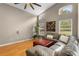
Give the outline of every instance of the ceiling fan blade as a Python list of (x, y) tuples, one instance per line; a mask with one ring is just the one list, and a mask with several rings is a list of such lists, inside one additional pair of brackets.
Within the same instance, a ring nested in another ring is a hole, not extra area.
[(32, 8), (34, 11), (34, 8), (30, 2), (31, 9)]
[(36, 3), (31, 3), (40, 7), (42, 6)]
[(16, 4), (21, 4), (19, 3), (13, 3)]
[(25, 4), (24, 9), (26, 9), (27, 5), (28, 4)]

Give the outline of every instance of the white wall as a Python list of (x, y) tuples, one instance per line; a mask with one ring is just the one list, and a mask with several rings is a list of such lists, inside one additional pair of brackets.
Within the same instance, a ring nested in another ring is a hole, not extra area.
[[(34, 25), (36, 21), (36, 17), (28, 13), (18, 9), (14, 7), (12, 7), (8, 5), (4, 4), (0, 4), (0, 44), (4, 44), (18, 41), (23, 40), (31, 39), (33, 33), (32, 32), (33, 25)], [(18, 31), (19, 31), (19, 34), (15, 33)]]

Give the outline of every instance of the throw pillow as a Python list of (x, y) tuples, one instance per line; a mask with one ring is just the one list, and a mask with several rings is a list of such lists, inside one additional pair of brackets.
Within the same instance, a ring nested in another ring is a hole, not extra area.
[(59, 39), (59, 41), (60, 41), (66, 44), (68, 43), (69, 37), (62, 35), (61, 35)]
[(53, 39), (53, 35), (47, 35), (47, 39)]

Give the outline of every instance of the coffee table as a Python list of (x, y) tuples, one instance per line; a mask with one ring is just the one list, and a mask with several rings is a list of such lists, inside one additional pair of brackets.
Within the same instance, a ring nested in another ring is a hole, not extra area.
[(33, 46), (40, 45), (47, 47), (49, 47), (55, 44), (57, 42), (55, 41), (51, 40), (53, 41), (44, 39), (37, 39), (39, 40), (35, 40), (33, 43)]

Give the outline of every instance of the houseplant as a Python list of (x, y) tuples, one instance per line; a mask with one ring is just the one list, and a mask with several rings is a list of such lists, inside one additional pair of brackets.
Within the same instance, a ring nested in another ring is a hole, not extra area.
[(34, 40), (35, 38), (39, 38), (39, 16), (37, 16), (37, 20), (35, 28), (35, 33), (37, 34), (33, 35)]

